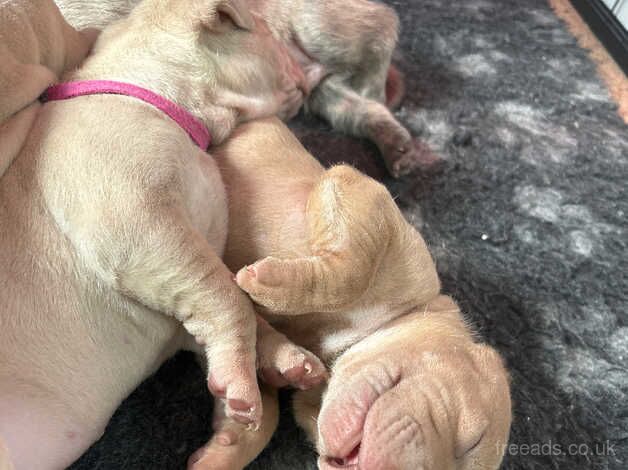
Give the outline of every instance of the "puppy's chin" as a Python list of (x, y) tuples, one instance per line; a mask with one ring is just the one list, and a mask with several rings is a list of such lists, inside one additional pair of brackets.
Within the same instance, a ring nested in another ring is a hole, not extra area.
[(365, 435), (375, 432), (367, 428), (374, 423), (371, 414), (381, 408), (378, 404), (390, 390), (396, 386), (401, 379), (401, 369), (386, 358), (380, 361), (362, 357), (358, 360), (343, 364), (341, 368), (334, 370), (327, 391), (324, 396), (318, 422), (319, 450), (323, 463), (330, 468), (342, 468), (357, 464), (359, 454), (365, 451), (373, 453), (375, 449), (365, 449), (361, 444)]

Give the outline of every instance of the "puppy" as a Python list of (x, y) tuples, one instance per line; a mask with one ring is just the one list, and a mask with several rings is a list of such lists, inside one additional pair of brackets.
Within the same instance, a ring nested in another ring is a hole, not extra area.
[(97, 35), (96, 31), (92, 30), (78, 32), (67, 23), (52, 0), (29, 0), (21, 1), (11, 0), (0, 3), (0, 143), (0, 174), (1, 176), (21, 148), (39, 107), (38, 98), (50, 84), (56, 82), (63, 71), (76, 67), (87, 54)]
[[(394, 11), (385, 5), (368, 0), (323, 0), (314, 2), (305, 0), (247, 0), (247, 7), (256, 15), (264, 19), (275, 37), (282, 43), (298, 63), (306, 77), (305, 104), (307, 109), (329, 121), (334, 128), (354, 136), (368, 138), (376, 144), (390, 173), (397, 178), (419, 167), (427, 164), (425, 150), (396, 119), (385, 104), (394, 105), (401, 95), (402, 80), (390, 64), (398, 33), (398, 19)], [(127, 14), (138, 0), (56, 0), (65, 16), (76, 27), (101, 26)], [(385, 91), (388, 82), (389, 94)]]
[[(379, 469), (497, 469), (508, 438), (511, 417), (508, 378), (497, 352), (477, 342), (452, 299), (442, 294), (434, 263), (420, 234), (406, 222), (385, 187), (346, 165), (324, 170), (279, 120), (268, 120), (241, 126), (227, 143), (214, 151), (228, 190), (230, 219), (225, 261), (237, 274), (237, 282), (264, 310), (264, 317), (291, 340), (316, 353), (332, 369), (328, 387), (296, 392), (293, 413), (320, 453), (319, 468)], [(242, 427), (227, 417), (214, 424), (218, 431), (207, 445), (190, 458), (190, 469), (241, 469), (265, 446), (275, 426), (275, 418), (267, 412), (259, 434), (242, 433)]]
[[(22, 150), (0, 180), (0, 306), (0, 433), (16, 469), (42, 469), (66, 467), (99, 437), (115, 408), (149, 374), (178, 349), (200, 342), (209, 371), (208, 384), (213, 394), (225, 398), (227, 416), (254, 426), (261, 420), (262, 407), (255, 370), (256, 316), (249, 299), (238, 287), (221, 259), (226, 237), (228, 213), (225, 190), (216, 164), (171, 117), (144, 101), (127, 96), (91, 95), (43, 104)], [(183, 108), (208, 129), (215, 142), (221, 142), (238, 122), (267, 114), (290, 112), (301, 78), (290, 57), (259, 20), (254, 19), (238, 0), (145, 0), (126, 18), (104, 30), (83, 67), (63, 77), (67, 80), (116, 80), (147, 88)], [(312, 355), (293, 347), (286, 351), (270, 348), (261, 362), (267, 367), (285, 353), (289, 360), (276, 372), (302, 387), (317, 381), (311, 378), (324, 372)]]

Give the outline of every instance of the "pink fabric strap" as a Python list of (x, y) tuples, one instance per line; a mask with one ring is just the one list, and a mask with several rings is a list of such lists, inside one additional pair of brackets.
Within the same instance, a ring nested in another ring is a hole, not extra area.
[(52, 101), (69, 99), (80, 96), (100, 94), (116, 94), (134, 97), (154, 106), (166, 114), (188, 133), (190, 137), (201, 149), (206, 150), (211, 142), (211, 137), (205, 125), (198, 119), (183, 108), (171, 101), (147, 89), (128, 83), (104, 80), (88, 80), (82, 81), (68, 82), (50, 86), (42, 97), (42, 101)]

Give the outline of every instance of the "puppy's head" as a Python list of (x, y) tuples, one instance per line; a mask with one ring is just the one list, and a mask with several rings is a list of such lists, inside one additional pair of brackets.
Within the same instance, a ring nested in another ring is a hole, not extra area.
[(302, 73), (296, 66), (285, 45), (273, 35), (264, 21), (250, 12), (245, 0), (142, 0), (128, 17), (106, 29), (101, 36), (95, 48), (96, 53), (107, 48), (121, 58), (129, 57), (138, 74), (151, 74), (152, 79), (164, 81), (184, 77), (194, 90), (189, 90), (197, 97), (198, 101), (238, 108), (239, 103), (250, 106), (246, 99), (273, 96), (286, 88), (301, 87)]

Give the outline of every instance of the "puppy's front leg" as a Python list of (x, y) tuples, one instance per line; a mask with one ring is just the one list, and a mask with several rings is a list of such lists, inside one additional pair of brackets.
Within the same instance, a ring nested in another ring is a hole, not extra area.
[(322, 362), (311, 352), (293, 343), (285, 336), (273, 328), (262, 318), (258, 316), (257, 353), (259, 374), (266, 383), (278, 388), (290, 385), (301, 390), (309, 389), (318, 385), (328, 378), (326, 369)]
[(199, 231), (191, 223), (184, 208), (177, 201), (177, 196), (168, 201), (168, 191), (162, 189), (160, 194), (140, 192), (136, 198), (133, 191), (126, 192), (126, 201), (113, 203), (96, 191), (90, 204), (65, 205), (64, 220), (59, 220), (82, 260), (105, 284), (155, 310), (177, 318), (204, 349), (209, 366), (208, 385), (213, 394), (227, 399), (229, 416), (246, 423), (258, 423), (261, 417), (261, 400), (255, 373), (256, 320), (251, 302), (233, 281), (232, 274)]
[(355, 136), (368, 138), (376, 144), (381, 153), (388, 171), (395, 177), (399, 177), (409, 173), (417, 168), (430, 168), (437, 162), (437, 158), (431, 153), (427, 147), (412, 137), (408, 130), (398, 121), (386, 105), (379, 101), (367, 98), (357, 93), (345, 84), (343, 77), (331, 76), (315, 89), (310, 97), (308, 104), (313, 111), (328, 120), (334, 128), (341, 130)]

